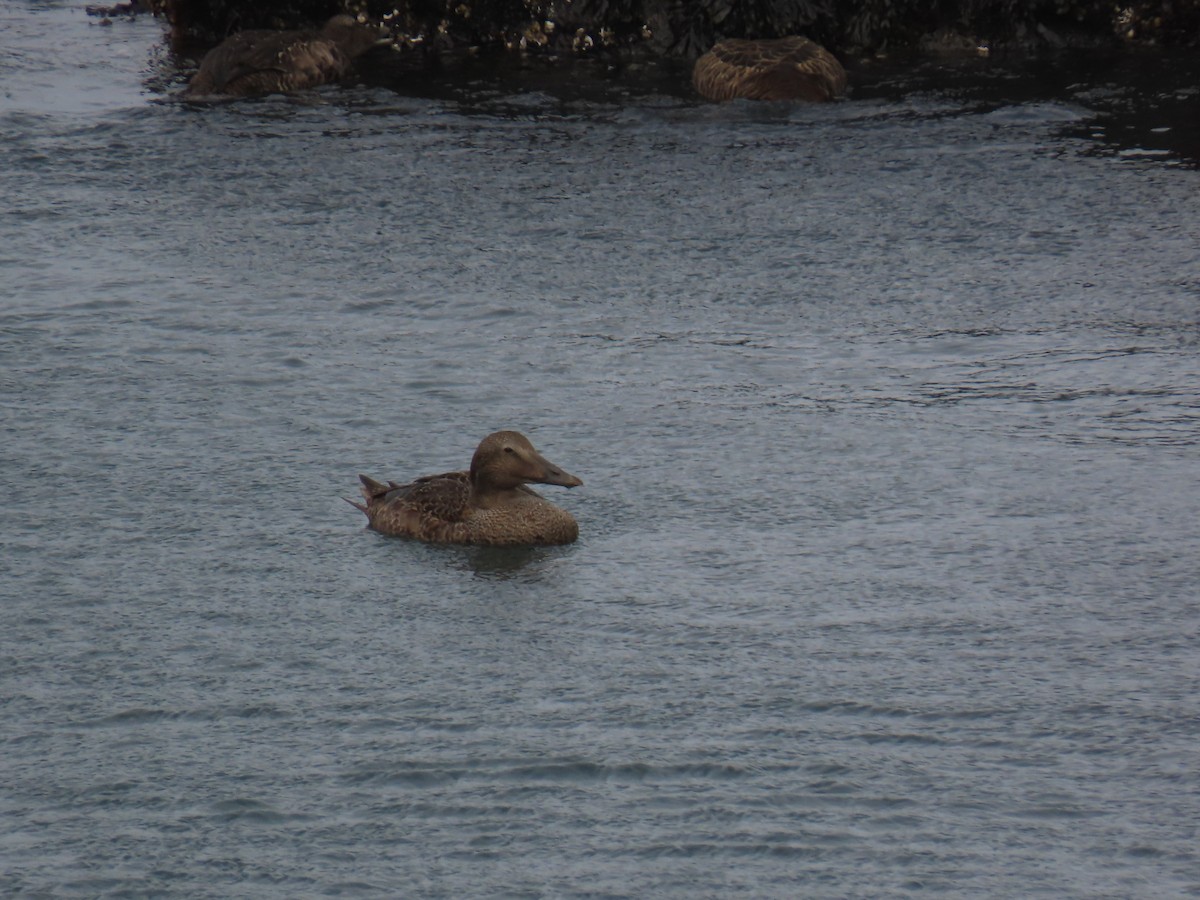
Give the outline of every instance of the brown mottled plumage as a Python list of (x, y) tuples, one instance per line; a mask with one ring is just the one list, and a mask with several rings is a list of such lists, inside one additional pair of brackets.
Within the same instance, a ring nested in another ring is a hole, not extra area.
[(332, 17), (321, 30), (290, 31), (248, 30), (236, 33), (207, 53), (185, 92), (189, 96), (225, 95), (230, 96), (246, 96), (288, 92), (307, 89), (345, 78), (353, 61), (374, 46), (387, 41), (379, 27), (359, 23), (352, 17), (345, 14)]
[(419, 478), (407, 485), (384, 484), (360, 474), (364, 504), (348, 501), (366, 514), (371, 528), (385, 534), (408, 537), (430, 542), (499, 545), (567, 544), (577, 540), (578, 526), (571, 514), (546, 500), (525, 485), (530, 482), (574, 487), (583, 481), (557, 467), (540, 455), (525, 436), (515, 431), (500, 431), (487, 436), (477, 447), (468, 472), (452, 472)]
[(831, 53), (805, 37), (793, 36), (774, 40), (726, 40), (718, 43), (696, 61), (693, 71), (693, 84), (701, 95), (710, 101), (724, 101), (733, 99), (830, 101), (845, 92), (847, 80), (843, 67)]

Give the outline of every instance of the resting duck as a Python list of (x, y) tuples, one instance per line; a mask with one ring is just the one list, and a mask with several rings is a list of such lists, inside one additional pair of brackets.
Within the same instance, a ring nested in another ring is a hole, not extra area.
[(528, 439), (517, 431), (501, 431), (488, 435), (477, 447), (468, 472), (452, 472), (419, 478), (409, 484), (381, 483), (361, 474), (363, 504), (348, 501), (367, 515), (370, 528), (385, 534), (414, 538), (428, 542), (497, 545), (540, 545), (572, 543), (578, 538), (578, 526), (571, 514), (542, 498), (525, 484), (538, 483), (573, 487), (583, 484), (580, 479), (555, 466), (538, 453)]
[(719, 42), (697, 60), (693, 70), (693, 85), (702, 96), (711, 101), (724, 101), (732, 99), (830, 101), (845, 92), (847, 81), (843, 67), (829, 51), (805, 37), (792, 36), (773, 40), (752, 40), (732, 39)]
[(378, 27), (359, 23), (354, 17), (343, 14), (332, 17), (320, 31), (311, 30), (295, 31), (249, 30), (236, 33), (208, 52), (185, 91), (186, 96), (226, 95), (231, 96), (248, 96), (304, 90), (342, 79), (347, 75), (354, 60), (373, 47), (387, 42), (384, 31)]

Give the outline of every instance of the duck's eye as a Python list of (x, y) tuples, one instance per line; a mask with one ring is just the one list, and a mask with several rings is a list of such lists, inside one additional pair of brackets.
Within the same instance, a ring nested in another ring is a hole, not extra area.
[(510, 446), (506, 446), (505, 448), (504, 446), (504, 452), (512, 454), (515, 450)]

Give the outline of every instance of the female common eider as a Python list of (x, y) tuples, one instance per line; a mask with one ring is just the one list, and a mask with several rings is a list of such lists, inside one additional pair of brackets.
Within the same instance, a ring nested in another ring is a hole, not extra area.
[(332, 17), (320, 31), (311, 30), (293, 31), (249, 30), (236, 33), (208, 52), (184, 93), (190, 97), (216, 95), (244, 97), (309, 89), (345, 78), (354, 60), (373, 47), (388, 42), (384, 32), (380, 27), (359, 23), (354, 17), (343, 14)]
[(583, 484), (580, 479), (555, 466), (538, 453), (528, 439), (516, 431), (498, 431), (486, 437), (476, 449), (469, 470), (422, 477), (404, 486), (390, 481), (386, 485), (361, 474), (363, 504), (349, 501), (367, 515), (369, 527), (384, 534), (413, 538), (427, 542), (496, 545), (547, 545), (572, 543), (578, 538), (578, 526), (571, 514), (542, 498), (525, 484), (538, 483), (573, 487)]
[(694, 87), (705, 98), (712, 101), (725, 101), (730, 99), (829, 101), (844, 93), (847, 82), (845, 70), (836, 58), (824, 48), (805, 37), (793, 36), (772, 40), (752, 40), (732, 39), (719, 42), (697, 60), (692, 77)]

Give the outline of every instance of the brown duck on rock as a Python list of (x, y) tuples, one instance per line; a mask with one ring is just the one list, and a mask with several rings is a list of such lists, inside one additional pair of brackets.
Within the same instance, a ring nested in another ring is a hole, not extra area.
[(772, 40), (752, 40), (732, 39), (719, 42), (697, 60), (693, 70), (693, 84), (701, 95), (710, 101), (724, 101), (740, 98), (758, 100), (798, 100), (820, 102), (831, 101), (845, 92), (847, 81), (843, 67), (829, 51), (805, 37), (793, 36)]
[(438, 543), (501, 545), (543, 545), (572, 543), (578, 538), (578, 526), (571, 514), (544, 499), (526, 485), (536, 483), (575, 487), (583, 481), (554, 465), (538, 453), (528, 439), (517, 431), (498, 431), (482, 440), (475, 452), (469, 470), (422, 477), (404, 486), (391, 481), (384, 484), (360, 474), (364, 504), (349, 501), (368, 516), (369, 527), (382, 533)]
[(332, 17), (321, 30), (286, 31), (248, 30), (236, 33), (208, 52), (184, 93), (188, 96), (224, 95), (241, 97), (304, 90), (343, 79), (348, 74), (355, 59), (373, 47), (388, 42), (385, 33), (379, 27), (359, 23), (354, 17), (345, 14)]

